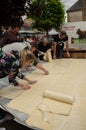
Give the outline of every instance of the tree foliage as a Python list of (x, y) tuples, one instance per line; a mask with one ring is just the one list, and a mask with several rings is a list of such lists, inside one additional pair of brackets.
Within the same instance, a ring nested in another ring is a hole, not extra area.
[(13, 24), (15, 22), (20, 23), (18, 24), (22, 23), (22, 21), (21, 16), (26, 14), (34, 20), (33, 26), (34, 28), (38, 28), (40, 30), (45, 30), (47, 31), (51, 29), (52, 28), (56, 28), (57, 30), (59, 26), (63, 23), (64, 19), (64, 7), (60, 1), (61, 0), (1, 0), (0, 3), (0, 27), (3, 26), (9, 26)]
[(28, 5), (30, 2), (30, 0), (1, 0), (0, 3), (0, 26), (8, 26), (12, 24), (14, 22), (19, 22), (20, 24), (21, 20), (21, 16), (26, 14), (27, 13), (26, 10), (26, 6), (25, 6), (27, 1)]
[(65, 14), (64, 7), (60, 0), (33, 0), (30, 6), (29, 18), (30, 16), (34, 21), (33, 26), (34, 28), (38, 28), (40, 30), (44, 30), (48, 32), (51, 28), (55, 28), (58, 29), (64, 21), (65, 20), (64, 17), (65, 19), (64, 14)]

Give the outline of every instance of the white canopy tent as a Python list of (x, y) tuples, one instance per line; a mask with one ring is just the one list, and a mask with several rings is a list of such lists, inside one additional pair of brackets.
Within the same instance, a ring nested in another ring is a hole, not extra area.
[(55, 29), (51, 29), (48, 33), (50, 35), (55, 35), (59, 33), (55, 30)]

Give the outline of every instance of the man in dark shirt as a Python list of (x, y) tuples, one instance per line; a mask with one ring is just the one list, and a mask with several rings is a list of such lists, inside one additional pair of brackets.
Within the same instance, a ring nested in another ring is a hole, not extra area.
[(54, 44), (53, 53), (53, 57), (54, 59), (58, 58), (62, 58), (64, 45), (66, 42), (66, 44), (67, 57), (70, 57), (69, 50), (68, 41), (68, 37), (65, 31), (61, 31), (59, 35), (58, 33), (55, 37), (54, 35)]
[(2, 48), (4, 45), (10, 44), (14, 42), (22, 42), (23, 40), (24, 39), (20, 36), (19, 32), (20, 26), (18, 24), (14, 24), (13, 26), (12, 24), (12, 29), (11, 30), (6, 32), (3, 38), (2, 45), (1, 44)]
[[(42, 42), (38, 43), (38, 51), (45, 53), (47, 52), (47, 50), (51, 48), (51, 45), (49, 43), (47, 38), (44, 38)], [(40, 60), (43, 60), (44, 54), (43, 54), (39, 56)]]

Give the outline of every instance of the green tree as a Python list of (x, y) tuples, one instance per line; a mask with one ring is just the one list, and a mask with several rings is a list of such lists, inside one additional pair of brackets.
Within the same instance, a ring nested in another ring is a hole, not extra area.
[(18, 22), (20, 24), (22, 20), (21, 17), (21, 16), (26, 14), (27, 12), (27, 5), (26, 7), (27, 3), (26, 5), (27, 2), (29, 6), (31, 0), (0, 0), (0, 27), (3, 26), (10, 26), (10, 25), (14, 23), (12, 22)]
[(43, 30), (47, 32), (48, 34), (48, 31), (52, 28), (59, 29), (60, 25), (61, 26), (65, 19), (65, 15), (63, 14), (65, 14), (64, 7), (60, 0), (33, 0), (30, 7), (30, 11), (28, 17), (30, 17), (34, 20), (33, 27), (33, 28), (37, 28), (39, 30)]

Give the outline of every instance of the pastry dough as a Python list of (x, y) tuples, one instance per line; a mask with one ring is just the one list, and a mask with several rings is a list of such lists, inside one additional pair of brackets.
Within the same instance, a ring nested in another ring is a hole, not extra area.
[(10, 99), (14, 99), (16, 97), (20, 95), (25, 91), (23, 90), (19, 87), (18, 86), (14, 86), (10, 85), (11, 86), (5, 87), (2, 89), (0, 89), (0, 96)]
[[(26, 122), (26, 124), (32, 127), (33, 128), (37, 128), (45, 130), (52, 130), (52, 124), (45, 121), (44, 120), (43, 115), (41, 111), (36, 109), (34, 112), (33, 114), (32, 112), (32, 114)], [(48, 115), (49, 115), (49, 114), (48, 113)]]
[[(53, 62), (44, 64), (42, 65), (47, 68), (49, 72), (49, 75), (45, 76), (46, 75), (41, 75), (43, 76), (37, 79), (39, 79), (37, 83), (33, 85), (31, 89), (26, 91), (19, 96), (12, 100), (8, 105), (9, 107), (28, 114), (29, 115), (30, 115), (27, 121), (26, 122), (28, 126), (30, 125), (34, 127), (34, 126), (38, 128), (50, 130), (85, 130), (86, 128), (86, 93), (85, 95), (86, 89), (86, 60), (80, 59), (58, 59)], [(48, 90), (57, 92), (64, 93), (67, 95), (72, 95), (75, 97), (74, 104), (70, 104), (61, 102), (47, 98), (45, 98), (44, 99), (43, 94), (45, 90)], [(44, 114), (44, 119), (42, 114), (44, 109), (45, 113), (47, 112), (47, 114)], [(45, 123), (44, 122), (48, 121), (48, 124), (50, 121), (50, 126)], [(52, 118), (53, 117), (48, 115), (52, 114), (56, 115)], [(33, 78), (34, 76), (34, 71), (31, 77)], [(35, 75), (36, 75), (38, 70), (37, 70)], [(30, 73), (29, 75), (29, 80), (30, 78)], [(69, 116), (64, 116), (64, 115), (68, 115)], [(53, 124), (53, 129), (52, 126), (52, 122)], [(39, 72), (38, 75), (39, 77)], [(58, 114), (53, 114), (56, 113)], [(41, 118), (41, 123), (40, 121)], [(41, 105), (42, 103), (42, 107)], [(36, 122), (37, 120), (37, 124)]]
[(45, 53), (44, 58), (44, 60), (51, 62), (52, 62), (52, 59), (51, 50), (49, 50)]
[(47, 90), (46, 89), (43, 95), (44, 97), (52, 99), (63, 102), (71, 104), (73, 104), (74, 98), (73, 96), (68, 95), (61, 93), (53, 91)]

